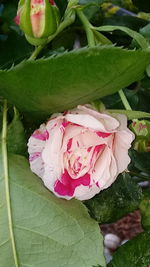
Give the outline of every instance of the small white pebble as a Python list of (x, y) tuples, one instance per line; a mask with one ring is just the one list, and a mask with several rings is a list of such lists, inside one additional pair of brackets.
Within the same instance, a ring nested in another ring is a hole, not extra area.
[(111, 234), (106, 234), (104, 238), (104, 243), (105, 247), (108, 247), (106, 248), (114, 250), (117, 249), (119, 246), (121, 241), (119, 237), (117, 235), (113, 234), (109, 233)]

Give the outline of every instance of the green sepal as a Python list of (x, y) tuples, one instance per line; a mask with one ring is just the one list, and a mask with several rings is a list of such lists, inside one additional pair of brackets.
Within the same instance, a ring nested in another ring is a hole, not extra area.
[(57, 22), (56, 20), (54, 11), (52, 6), (49, 2), (49, 0), (45, 0), (45, 14), (43, 23), (44, 25), (44, 30), (41, 37), (44, 38), (42, 37), (47, 37), (51, 35), (56, 31), (57, 27)]
[[(26, 34), (30, 36), (33, 36), (32, 29), (31, 21), (30, 16), (30, 1), (32, 0), (26, 0), (24, 4), (23, 6), (22, 4), (22, 7), (20, 13), (20, 27), (22, 31)], [(23, 3), (23, 1), (21, 2)], [(21, 3), (20, 4), (21, 6)]]
[(29, 43), (35, 46), (43, 45), (47, 42), (47, 38), (37, 38), (29, 36), (30, 35), (25, 35), (26, 38)]

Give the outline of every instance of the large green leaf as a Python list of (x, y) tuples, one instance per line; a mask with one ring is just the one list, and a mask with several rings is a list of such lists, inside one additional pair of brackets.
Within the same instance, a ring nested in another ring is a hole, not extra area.
[[(24, 157), (15, 155), (11, 155), (9, 158), (9, 181), (12, 216), (13, 231), (15, 240), (17, 259), (19, 266), (46, 267), (66, 267), (70, 266), (75, 267), (90, 267), (99, 263), (103, 266), (105, 266), (103, 254), (102, 238), (100, 234), (98, 225), (89, 216), (86, 209), (81, 202), (75, 200), (69, 201), (59, 199), (52, 195), (49, 191), (45, 189), (40, 180), (30, 171), (27, 160)], [(10, 231), (10, 217), (8, 220), (8, 191), (6, 191), (5, 182), (6, 177), (4, 176), (2, 163), (4, 155), (1, 152), (0, 159), (0, 217), (0, 266), (4, 267), (16, 267), (13, 256)]]
[(140, 234), (136, 237), (130, 241), (129, 241), (124, 245), (119, 248), (115, 254), (114, 253), (113, 259), (108, 265), (108, 267), (136, 267), (134, 266), (141, 267), (149, 267), (150, 265), (150, 251), (149, 247), (150, 241), (150, 230), (149, 232), (145, 232)]
[(22, 111), (35, 113), (41, 116), (49, 115), (51, 113), (65, 110), (73, 107), (79, 104), (84, 104), (96, 99), (113, 93), (137, 80), (141, 79), (146, 68), (150, 61), (150, 50), (146, 50), (130, 51), (111, 46), (100, 46), (102, 47), (85, 48), (62, 54), (58, 56), (45, 59), (41, 59), (34, 61), (25, 61), (7, 71), (0, 71), (0, 94), (6, 98)]
[(122, 217), (138, 208), (139, 205), (142, 198), (142, 192), (141, 188), (137, 185), (129, 175), (124, 173), (123, 175), (120, 175), (112, 186), (105, 190), (101, 192), (93, 198), (87, 201), (85, 201), (86, 206), (88, 207), (91, 214), (99, 223), (111, 223), (121, 218)]

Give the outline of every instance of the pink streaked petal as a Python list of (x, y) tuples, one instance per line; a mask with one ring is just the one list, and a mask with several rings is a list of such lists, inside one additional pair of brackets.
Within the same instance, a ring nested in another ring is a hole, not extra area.
[(87, 152), (90, 152), (92, 148), (92, 146), (90, 147), (88, 147)]
[(31, 162), (35, 160), (36, 159), (41, 156), (41, 152), (36, 152), (32, 154), (29, 156), (29, 162)]
[(72, 138), (70, 139), (69, 140), (67, 144), (67, 150), (68, 152), (71, 148), (72, 144)]
[(97, 131), (96, 133), (99, 137), (106, 138), (110, 136), (111, 134), (112, 133), (108, 133)]
[(36, 130), (33, 134), (32, 137), (33, 137), (40, 140), (45, 141), (49, 138), (49, 134), (47, 130), (42, 133), (41, 132), (40, 130)]
[(57, 180), (54, 187), (54, 191), (60, 195), (61, 196), (73, 196), (74, 192), (74, 188), (71, 188), (71, 186), (69, 187), (70, 186), (66, 186), (63, 184), (58, 180)]
[(14, 18), (14, 22), (18, 25), (20, 24), (20, 14), (16, 14), (18, 15)]
[(72, 179), (68, 173), (66, 169), (65, 171), (61, 177), (61, 181), (59, 180), (57, 180), (54, 186), (54, 191), (60, 195), (65, 196), (73, 196), (76, 187), (77, 187), (81, 185), (88, 186), (90, 183), (90, 175), (87, 173), (83, 176), (77, 179)]
[(71, 123), (69, 122), (68, 121), (64, 119), (62, 123), (62, 126), (65, 128)]
[(42, 152), (45, 147), (45, 143), (47, 142), (36, 138), (32, 136), (31, 136), (28, 141), (28, 151), (29, 155), (37, 152)]
[(43, 4), (44, 2), (44, 0), (32, 0), (32, 2), (31, 0), (32, 4)]
[(54, 0), (49, 0), (49, 1), (52, 5), (56, 5), (55, 4)]
[(96, 186), (99, 187), (100, 187), (98, 182), (96, 182)]

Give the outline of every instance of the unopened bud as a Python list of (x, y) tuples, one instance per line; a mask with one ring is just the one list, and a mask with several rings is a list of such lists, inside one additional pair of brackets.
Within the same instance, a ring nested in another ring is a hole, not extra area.
[(133, 148), (138, 151), (141, 152), (146, 152), (150, 151), (150, 121), (144, 120), (135, 120), (130, 124), (130, 128), (133, 132), (135, 135), (135, 139), (133, 144)]
[(59, 11), (53, 0), (20, 0), (19, 2), (17, 15), (15, 20), (25, 34), (26, 37), (29, 42), (34, 45), (39, 45), (45, 43), (48, 37), (53, 34), (56, 30), (59, 23)]

